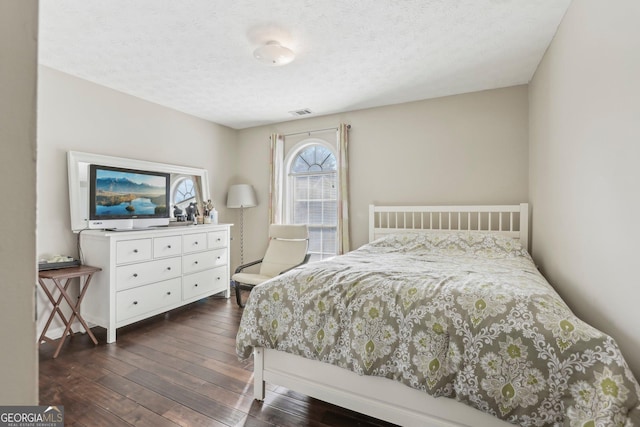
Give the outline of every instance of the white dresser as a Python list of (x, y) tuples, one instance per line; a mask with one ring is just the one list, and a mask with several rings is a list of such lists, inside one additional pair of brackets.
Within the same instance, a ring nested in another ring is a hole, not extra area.
[(116, 328), (124, 326), (215, 294), (223, 292), (226, 298), (230, 296), (229, 281), (229, 257), (230, 224), (181, 226), (122, 232), (89, 230), (81, 232), (81, 247), (86, 265), (103, 268), (101, 272), (95, 275), (81, 306), (81, 313), (86, 321), (107, 328), (107, 343), (116, 342)]

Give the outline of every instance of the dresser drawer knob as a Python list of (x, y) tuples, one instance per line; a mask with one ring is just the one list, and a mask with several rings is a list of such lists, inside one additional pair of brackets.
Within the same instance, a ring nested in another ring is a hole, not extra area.
[(137, 278), (138, 276), (137, 272), (136, 274), (135, 272), (133, 275), (134, 278)]
[(133, 301), (133, 304), (136, 305), (138, 304), (138, 301)]
[(219, 277), (217, 277), (218, 282), (220, 280), (222, 279)]
[(220, 242), (222, 240), (219, 238), (218, 237), (217, 242)]
[(168, 290), (167, 295), (171, 295), (171, 292), (169, 291)]
[(196, 261), (193, 263), (197, 265), (198, 263), (198, 261)]
[(167, 245), (167, 248), (170, 249), (171, 249), (171, 245)]
[(198, 245), (198, 241), (195, 241), (194, 244), (197, 245)]
[(198, 286), (197, 282), (195, 285), (194, 283), (194, 287), (198, 287)]
[(217, 259), (220, 260), (221, 258), (222, 257), (218, 256)]
[(171, 267), (169, 266), (165, 269), (170, 270), (171, 270)]
[(134, 248), (133, 253), (138, 253), (138, 251), (139, 250), (135, 249)]

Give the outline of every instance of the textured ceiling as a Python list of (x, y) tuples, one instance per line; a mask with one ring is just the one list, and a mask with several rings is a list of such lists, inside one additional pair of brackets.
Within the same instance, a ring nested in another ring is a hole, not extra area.
[[(290, 111), (308, 108), (316, 115), (320, 115), (528, 83), (553, 36), (569, 4), (569, 0), (189, 0), (40, 0), (39, 56), (41, 64), (152, 102), (237, 129), (294, 119)], [(269, 67), (253, 58), (253, 50), (268, 40), (275, 40), (295, 51), (297, 56), (293, 63), (280, 67)]]

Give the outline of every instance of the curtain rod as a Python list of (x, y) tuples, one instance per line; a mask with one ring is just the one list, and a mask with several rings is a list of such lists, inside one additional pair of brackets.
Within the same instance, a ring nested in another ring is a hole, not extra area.
[[(307, 134), (310, 136), (313, 133), (317, 133), (329, 131), (337, 131), (338, 129), (337, 127), (333, 127), (331, 128), (319, 129), (315, 130), (299, 132), (295, 133), (286, 134), (282, 135), (286, 137), (291, 136)], [(347, 129), (351, 129), (351, 125), (347, 125)]]

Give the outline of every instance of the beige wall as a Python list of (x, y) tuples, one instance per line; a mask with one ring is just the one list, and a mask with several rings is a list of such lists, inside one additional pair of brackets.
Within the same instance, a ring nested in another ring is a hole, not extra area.
[(638, 263), (640, 235), (640, 166), (640, 25), (640, 3), (634, 0), (603, 2), (599, 0), (580, 0), (572, 3), (530, 86), (530, 194), (532, 205), (533, 255), (547, 277), (579, 317), (613, 336), (619, 343), (636, 376), (640, 376), (640, 326)]
[[(334, 127), (340, 122), (351, 123), (349, 152), (351, 193), (350, 204), (352, 249), (367, 242), (368, 205), (372, 203), (389, 204), (439, 204), (518, 203), (528, 200), (528, 102), (526, 85), (480, 92), (294, 121), (242, 130), (238, 132), (238, 168), (233, 181), (252, 184), (256, 189), (260, 206), (245, 210), (245, 261), (260, 258), (266, 245), (269, 167), (269, 136), (271, 132), (288, 133)], [(234, 247), (233, 265), (238, 265), (237, 247)], [(326, 138), (332, 135), (312, 133), (312, 137)]]
[(34, 290), (36, 283), (36, 126), (37, 30), (38, 2), (33, 0), (0, 0), (0, 191), (4, 206), (3, 219), (0, 223), (0, 284), (2, 291), (0, 302), (0, 341), (2, 345), (0, 352), (0, 405), (32, 405), (38, 403), (38, 362), (36, 350), (36, 331), (34, 319)]
[[(71, 150), (208, 169), (210, 189), (215, 206), (219, 208), (221, 221), (225, 221), (226, 211), (224, 205), (229, 179), (235, 164), (236, 131), (232, 129), (200, 119), (112, 90), (49, 68), (41, 66), (39, 75), (38, 122), (38, 255), (67, 254), (77, 256), (76, 237), (70, 230), (66, 153)], [(40, 295), (38, 307), (41, 329), (48, 306), (44, 297)], [(53, 328), (62, 326), (58, 322)]]
[[(289, 133), (336, 126), (340, 122), (350, 123), (352, 247), (366, 243), (368, 203), (516, 203), (529, 200), (532, 204), (533, 254), (545, 274), (579, 316), (616, 337), (636, 374), (640, 373), (640, 342), (637, 279), (634, 269), (640, 225), (637, 220), (640, 146), (640, 103), (640, 60), (639, 5), (631, 0), (622, 0), (613, 7), (597, 0), (573, 2), (530, 87), (520, 86), (294, 121), (238, 131), (197, 119), (41, 66), (39, 75), (37, 245), (35, 232), (35, 67), (37, 1), (0, 0), (0, 47), (3, 58), (12, 58), (0, 67), (0, 146), (3, 180), (2, 195), (12, 200), (11, 210), (24, 213), (1, 225), (0, 266), (3, 288), (10, 298), (4, 298), (0, 311), (8, 328), (2, 328), (3, 349), (0, 360), (0, 403), (37, 403), (37, 365), (33, 311), (34, 257), (58, 252), (76, 255), (74, 234), (70, 233), (65, 152), (74, 150), (208, 168), (213, 198), (224, 222), (238, 222), (238, 212), (224, 209), (228, 184), (242, 182), (255, 185), (260, 205), (245, 212), (245, 260), (261, 257), (266, 243), (269, 133)], [(238, 265), (239, 246), (233, 244), (233, 264)], [(42, 311), (47, 305), (42, 299), (38, 304)], [(232, 229), (237, 243), (238, 227)], [(20, 181), (24, 186), (6, 185)]]

